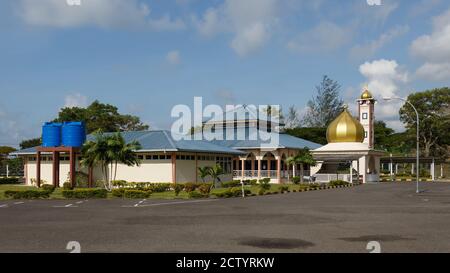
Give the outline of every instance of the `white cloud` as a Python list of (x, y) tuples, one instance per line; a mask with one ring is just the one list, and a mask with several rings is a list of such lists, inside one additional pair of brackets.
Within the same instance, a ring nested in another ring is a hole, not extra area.
[(411, 47), (411, 53), (415, 56), (424, 60), (425, 62), (416, 72), (417, 76), (433, 81), (439, 81), (448, 80), (450, 73), (450, 9), (441, 15), (433, 18), (433, 32), (430, 34), (421, 36), (412, 42)]
[(397, 26), (384, 33), (377, 38), (377, 39), (365, 44), (360, 45), (356, 45), (351, 49), (350, 54), (352, 58), (358, 59), (365, 58), (369, 58), (376, 54), (377, 50), (378, 51), (391, 41), (400, 36), (406, 34), (409, 30), (409, 26)]
[(325, 21), (322, 22), (312, 29), (306, 32), (301, 34), (295, 39), (288, 42), (287, 46), (290, 50), (294, 51), (303, 52), (326, 52), (335, 50), (351, 42), (353, 33), (353, 27), (343, 27), (331, 22)]
[(11, 146), (18, 147), (18, 144), (24, 139), (35, 137), (35, 133), (37, 134), (36, 128), (33, 128), (33, 126), (28, 127), (24, 125), (26, 118), (20, 113), (15, 113), (10, 111), (2, 105), (0, 105), (0, 146)]
[(75, 107), (87, 107), (88, 105), (88, 98), (85, 96), (79, 93), (74, 93), (76, 94), (70, 94), (65, 97), (65, 102), (64, 107), (70, 107), (68, 108)]
[[(375, 98), (381, 99), (383, 97), (394, 97), (403, 96), (400, 87), (408, 82), (408, 73), (403, 71), (395, 60), (387, 60), (381, 59), (371, 62), (367, 62), (361, 65), (359, 69), (360, 73), (367, 78), (369, 91), (370, 90)], [(395, 100), (387, 103), (383, 101), (376, 105), (376, 118), (380, 120), (384, 120), (393, 124), (393, 122), (398, 121), (399, 117), (398, 112), (403, 102)], [(395, 128), (399, 130), (403, 128)]]
[(183, 22), (179, 19), (173, 20), (167, 15), (156, 19), (150, 17), (151, 11), (148, 5), (138, 0), (101, 0), (91, 1), (81, 0), (81, 5), (77, 6), (70, 6), (63, 0), (20, 0), (18, 7), (18, 14), (28, 25), (61, 28), (72, 27), (93, 26), (103, 28), (128, 27), (141, 27), (159, 31), (170, 30), (177, 30), (185, 27)]
[(422, 78), (427, 79), (434, 81), (445, 81), (450, 79), (450, 62), (436, 63), (429, 63), (427, 62), (417, 69), (416, 73), (417, 75), (418, 76)]
[(223, 4), (217, 7), (207, 9), (201, 18), (193, 17), (193, 21), (199, 33), (205, 36), (211, 36), (218, 33), (225, 32), (231, 32), (234, 36), (230, 44), (231, 48), (240, 56), (244, 56), (253, 52), (262, 47), (270, 38), (273, 28), (277, 21), (277, 0), (248, 0), (244, 1), (238, 0), (226, 0)]
[(175, 50), (167, 53), (166, 57), (166, 61), (171, 65), (176, 65), (180, 63), (181, 61), (181, 59), (179, 51)]

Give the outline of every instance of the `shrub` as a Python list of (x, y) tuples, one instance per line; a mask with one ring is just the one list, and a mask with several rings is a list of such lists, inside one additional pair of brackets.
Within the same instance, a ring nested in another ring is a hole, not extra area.
[(112, 180), (112, 185), (115, 187), (123, 188), (124, 187), (127, 185), (127, 181), (123, 180), (114, 180), (113, 182)]
[(289, 191), (289, 187), (284, 185), (282, 186), (280, 186), (279, 191), (282, 193)]
[(261, 188), (260, 187), (258, 194), (259, 195), (264, 195), (266, 191), (267, 190), (265, 190)]
[(5, 191), (4, 195), (8, 198), (19, 199), (34, 199), (45, 198), (49, 198), (50, 194), (50, 192), (49, 191), (35, 190), (26, 190), (22, 191), (16, 190), (11, 190), (9, 191)]
[(3, 184), (19, 184), (19, 179), (17, 178), (10, 178), (12, 177), (6, 178), (7, 177), (3, 178), (0, 178), (0, 185)]
[(295, 184), (299, 184), (300, 182), (300, 177), (296, 176), (292, 178), (292, 182)]
[(351, 183), (341, 180), (334, 180), (330, 181), (328, 185), (331, 186), (343, 186), (348, 185)]
[(115, 197), (123, 198), (124, 197), (124, 193), (126, 189), (124, 188), (120, 188), (116, 189), (113, 189), (112, 191), (112, 195)]
[[(231, 191), (231, 196), (234, 197), (241, 197), (242, 195), (242, 188), (234, 187), (236, 188), (231, 188), (230, 193)], [(244, 195), (246, 196), (251, 194), (251, 191), (248, 189), (244, 189)]]
[(184, 189), (184, 185), (183, 184), (179, 184), (175, 183), (171, 185), (173, 186), (172, 187), (174, 191), (176, 196), (178, 196), (180, 192)]
[(212, 184), (208, 183), (204, 183), (200, 185), (197, 188), (197, 189), (201, 194), (205, 195), (209, 195), (211, 190)]
[(141, 198), (147, 198), (151, 195), (151, 191), (147, 190), (136, 190), (126, 189), (123, 193), (123, 197), (132, 199)]
[(50, 193), (50, 194), (54, 192), (55, 188), (53, 185), (47, 184), (45, 184), (41, 186), (41, 189), (44, 191), (46, 191)]
[(70, 190), (63, 190), (62, 193), (63, 197), (68, 198), (80, 199), (91, 198), (106, 198), (107, 196), (107, 190), (105, 189), (100, 189), (80, 188), (76, 188), (78, 189)]
[(270, 190), (271, 187), (270, 182), (270, 178), (265, 178), (260, 180), (259, 181), (259, 187), (262, 189), (266, 190)]
[(189, 198), (195, 199), (208, 197), (208, 196), (201, 193), (197, 191), (193, 191), (189, 192)]
[[(230, 188), (240, 186), (241, 182), (242, 181), (236, 180), (232, 180), (234, 181), (224, 182), (222, 183), (222, 187), (225, 188)], [(243, 182), (245, 183), (247, 181), (249, 181), (250, 180), (247, 180)]]
[(169, 183), (148, 183), (147, 187), (153, 192), (163, 192), (170, 191), (171, 189), (171, 184)]
[(74, 189), (72, 187), (72, 184), (69, 182), (64, 182), (63, 185), (63, 189), (68, 190)]
[[(75, 183), (76, 187), (78, 187), (83, 188), (88, 187), (88, 174), (84, 173), (85, 172), (76, 171), (75, 174)], [(66, 182), (69, 182), (70, 180), (70, 172), (68, 172)]]
[(196, 189), (198, 185), (194, 183), (188, 182), (190, 183), (185, 183), (184, 188), (184, 190), (188, 193), (195, 191), (195, 189)]

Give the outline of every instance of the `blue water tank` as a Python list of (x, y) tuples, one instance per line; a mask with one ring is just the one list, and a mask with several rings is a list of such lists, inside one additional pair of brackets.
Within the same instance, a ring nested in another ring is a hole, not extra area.
[(61, 133), (62, 123), (45, 122), (42, 128), (42, 146), (45, 147), (57, 147), (61, 145)]
[(86, 139), (86, 128), (84, 123), (82, 122), (64, 122), (62, 126), (62, 145), (66, 147), (81, 147), (85, 141)]

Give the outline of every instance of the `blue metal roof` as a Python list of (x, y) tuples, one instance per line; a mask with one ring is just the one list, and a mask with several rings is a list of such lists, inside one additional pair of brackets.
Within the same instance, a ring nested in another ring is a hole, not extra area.
[[(231, 154), (238, 155), (244, 153), (226, 146), (220, 146), (209, 141), (197, 140), (175, 140), (170, 131), (158, 130), (160, 131), (143, 131), (123, 132), (121, 133), (127, 143), (133, 141), (137, 141), (141, 144), (142, 148), (140, 151), (158, 152), (159, 151), (195, 152), (214, 153)], [(10, 154), (20, 155), (29, 154), (36, 154), (36, 147), (18, 151)], [(94, 136), (92, 135), (87, 136), (87, 140), (93, 140)]]
[[(311, 150), (320, 148), (322, 145), (300, 138), (283, 133), (275, 132), (267, 133), (264, 129), (258, 130), (254, 128), (237, 128), (235, 129), (231, 128), (217, 132), (217, 138), (219, 134), (223, 140), (211, 140), (214, 144), (235, 149), (253, 149), (262, 147), (275, 149), (279, 148), (300, 149), (308, 148)], [(263, 141), (261, 135), (264, 134), (269, 141)], [(227, 133), (229, 137), (234, 135), (235, 139), (226, 139)], [(245, 140), (238, 140), (236, 136), (241, 136)], [(201, 132), (197, 132), (197, 136), (202, 134)], [(270, 143), (270, 140), (274, 140), (273, 144)], [(216, 132), (215, 134), (211, 137), (216, 137)]]

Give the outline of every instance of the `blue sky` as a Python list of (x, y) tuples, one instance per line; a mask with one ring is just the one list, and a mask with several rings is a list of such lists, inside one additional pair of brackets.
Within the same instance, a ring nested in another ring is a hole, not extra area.
[[(306, 103), (315, 93), (314, 87), (325, 73), (342, 85), (342, 96), (353, 107), (365, 83), (377, 97), (393, 95), (406, 96), (409, 92), (450, 85), (450, 3), (445, 0), (381, 0), (381, 5), (368, 5), (366, 0), (222, 0), (81, 0), (81, 6), (70, 6), (63, 0), (6, 0), (0, 2), (0, 145), (17, 145), (22, 139), (39, 136), (41, 123), (54, 118), (62, 106), (84, 106), (96, 99), (119, 106), (120, 112), (136, 114), (153, 128), (168, 129), (173, 121), (169, 114), (175, 104), (193, 104), (193, 96), (203, 96), (205, 103), (281, 104), (286, 110), (292, 104), (304, 113)], [(399, 104), (380, 101), (377, 107), (377, 117), (398, 130), (402, 129), (398, 116)]]

